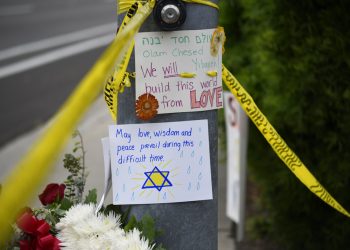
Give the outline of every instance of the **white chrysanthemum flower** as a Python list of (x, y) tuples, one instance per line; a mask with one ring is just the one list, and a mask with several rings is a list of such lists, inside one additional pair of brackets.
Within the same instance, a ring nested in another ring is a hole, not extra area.
[(134, 227), (134, 229), (126, 234), (126, 236), (128, 244), (127, 248), (124, 249), (131, 250), (151, 250), (153, 247), (154, 246), (150, 247), (149, 244), (148, 240), (142, 237), (140, 232), (136, 229)]
[(58, 238), (65, 250), (93, 250), (97, 249), (110, 250), (148, 250), (153, 249), (149, 247), (148, 241), (142, 238), (139, 231), (135, 229), (127, 234), (125, 234), (124, 230), (120, 228), (120, 216), (115, 216), (112, 212), (108, 215), (101, 214), (95, 215), (95, 205), (79, 204), (72, 207), (55, 227), (59, 230)]
[(87, 220), (92, 215), (94, 210), (94, 206), (91, 204), (77, 204), (69, 209), (64, 218), (61, 219), (59, 224), (63, 226), (73, 225), (83, 220)]

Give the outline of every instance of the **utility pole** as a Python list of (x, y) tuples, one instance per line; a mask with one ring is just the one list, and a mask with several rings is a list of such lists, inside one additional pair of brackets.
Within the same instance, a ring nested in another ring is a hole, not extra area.
[[(152, 123), (182, 121), (193, 120), (207, 119), (209, 127), (209, 140), (210, 150), (211, 172), (213, 192), (213, 199), (202, 201), (175, 203), (144, 205), (133, 205), (130, 213), (134, 215), (139, 219), (145, 214), (150, 214), (156, 221), (156, 226), (165, 232), (157, 241), (161, 243), (169, 250), (184, 250), (191, 249), (210, 250), (217, 249), (218, 243), (218, 174), (218, 141), (217, 118), (217, 110), (181, 113), (160, 114), (148, 122)], [(185, 8), (186, 13), (186, 17), (182, 25), (176, 29), (170, 26), (170, 29), (177, 30), (195, 30), (216, 28), (218, 24), (218, 10), (209, 6), (200, 4), (186, 3), (180, 1)], [(118, 107), (118, 124), (132, 124), (145, 122), (137, 118), (135, 114), (135, 84), (130, 88), (125, 88), (125, 93), (119, 94)], [(174, 0), (158, 0), (156, 4), (165, 3), (160, 12), (160, 18), (166, 19), (178, 14), (181, 9), (176, 9), (172, 3), (179, 2)], [(157, 15), (150, 16), (141, 28), (140, 32), (160, 31), (169, 32), (162, 30), (156, 22)], [(129, 72), (135, 72), (135, 62), (133, 53), (128, 68)], [(218, 0), (212, 0), (213, 3), (218, 3)]]

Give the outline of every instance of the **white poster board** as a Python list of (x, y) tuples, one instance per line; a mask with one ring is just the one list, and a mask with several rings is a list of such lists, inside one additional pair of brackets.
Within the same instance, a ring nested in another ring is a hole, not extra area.
[(210, 164), (208, 129), (208, 120), (195, 120), (188, 121), (161, 123), (117, 125), (110, 125), (109, 132), (113, 194), (113, 204), (141, 204), (164, 203), (180, 202), (212, 199), (211, 169)]
[[(149, 93), (155, 96), (159, 104), (158, 114), (166, 113), (200, 111), (223, 108), (222, 79), (222, 52), (220, 47), (218, 55), (214, 57), (210, 53), (210, 46), (212, 35), (215, 29), (206, 29), (204, 30), (195, 30), (164, 32), (142, 32), (137, 34), (135, 40), (135, 60), (136, 82), (136, 100), (141, 94)], [(196, 74), (194, 77), (181, 77), (182, 73)], [(209, 76), (207, 72), (217, 72), (217, 76)]]
[(248, 130), (248, 118), (233, 95), (229, 92), (224, 91), (224, 100), (227, 142), (227, 201), (226, 212), (228, 217), (237, 223), (237, 240), (239, 241), (243, 239), (244, 225), (245, 194), (246, 176), (246, 158)]

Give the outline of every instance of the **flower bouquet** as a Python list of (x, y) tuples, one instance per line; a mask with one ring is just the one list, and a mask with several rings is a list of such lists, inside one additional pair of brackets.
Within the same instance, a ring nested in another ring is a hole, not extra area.
[(154, 221), (151, 216), (146, 215), (138, 222), (134, 216), (130, 216), (130, 207), (126, 209), (112, 204), (102, 208), (97, 211), (97, 193), (96, 189), (89, 190), (87, 195), (83, 197), (87, 174), (85, 170), (85, 153), (82, 136), (77, 130), (73, 135), (74, 138), (78, 138), (72, 153), (66, 154), (63, 161), (64, 168), (68, 170), (69, 174), (63, 184), (53, 183), (48, 184), (43, 192), (39, 195), (39, 199), (42, 204), (41, 208), (32, 208), (26, 207), (20, 212), (17, 220), (13, 227), (13, 237), (5, 249), (36, 250), (56, 250), (60, 249), (75, 250), (101, 249), (106, 250), (164, 250), (163, 246), (155, 244), (155, 238), (161, 232), (156, 230)]

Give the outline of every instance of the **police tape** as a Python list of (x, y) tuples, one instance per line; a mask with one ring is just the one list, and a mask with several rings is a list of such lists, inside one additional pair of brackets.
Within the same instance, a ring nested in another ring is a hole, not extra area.
[[(129, 78), (129, 74), (126, 70), (130, 60), (134, 45), (134, 40), (132, 39), (129, 44), (126, 48), (127, 48), (124, 53), (122, 61), (118, 64), (115, 70), (112, 75), (108, 77), (104, 87), (104, 98), (109, 110), (113, 120), (116, 121), (117, 117), (118, 105), (118, 93), (124, 91), (124, 87), (130, 87), (131, 83)], [(129, 9), (125, 16), (119, 29), (119, 31), (124, 30), (130, 21), (136, 14), (139, 10), (142, 5), (138, 2), (135, 2)]]
[(252, 98), (233, 75), (227, 69), (223, 64), (222, 69), (222, 78), (224, 82), (239, 102), (241, 106), (262, 134), (278, 156), (285, 164), (306, 187), (317, 196), (329, 205), (343, 214), (350, 217), (350, 215), (328, 192), (318, 181), (289, 147), (270, 123), (263, 113), (259, 109)]
[(16, 216), (20, 209), (26, 205), (32, 195), (47, 175), (50, 170), (50, 166), (56, 158), (65, 144), (78, 123), (80, 119), (100, 93), (102, 84), (115, 66), (121, 63), (124, 45), (130, 43), (142, 24), (152, 11), (152, 2), (144, 4), (135, 16), (130, 21), (128, 25), (128, 29), (122, 30), (119, 34), (98, 60), (92, 68), (82, 80), (54, 118), (51, 124), (42, 136), (38, 140), (5, 180), (0, 197), (0, 246), (5, 243), (11, 233), (11, 224), (15, 221)]

